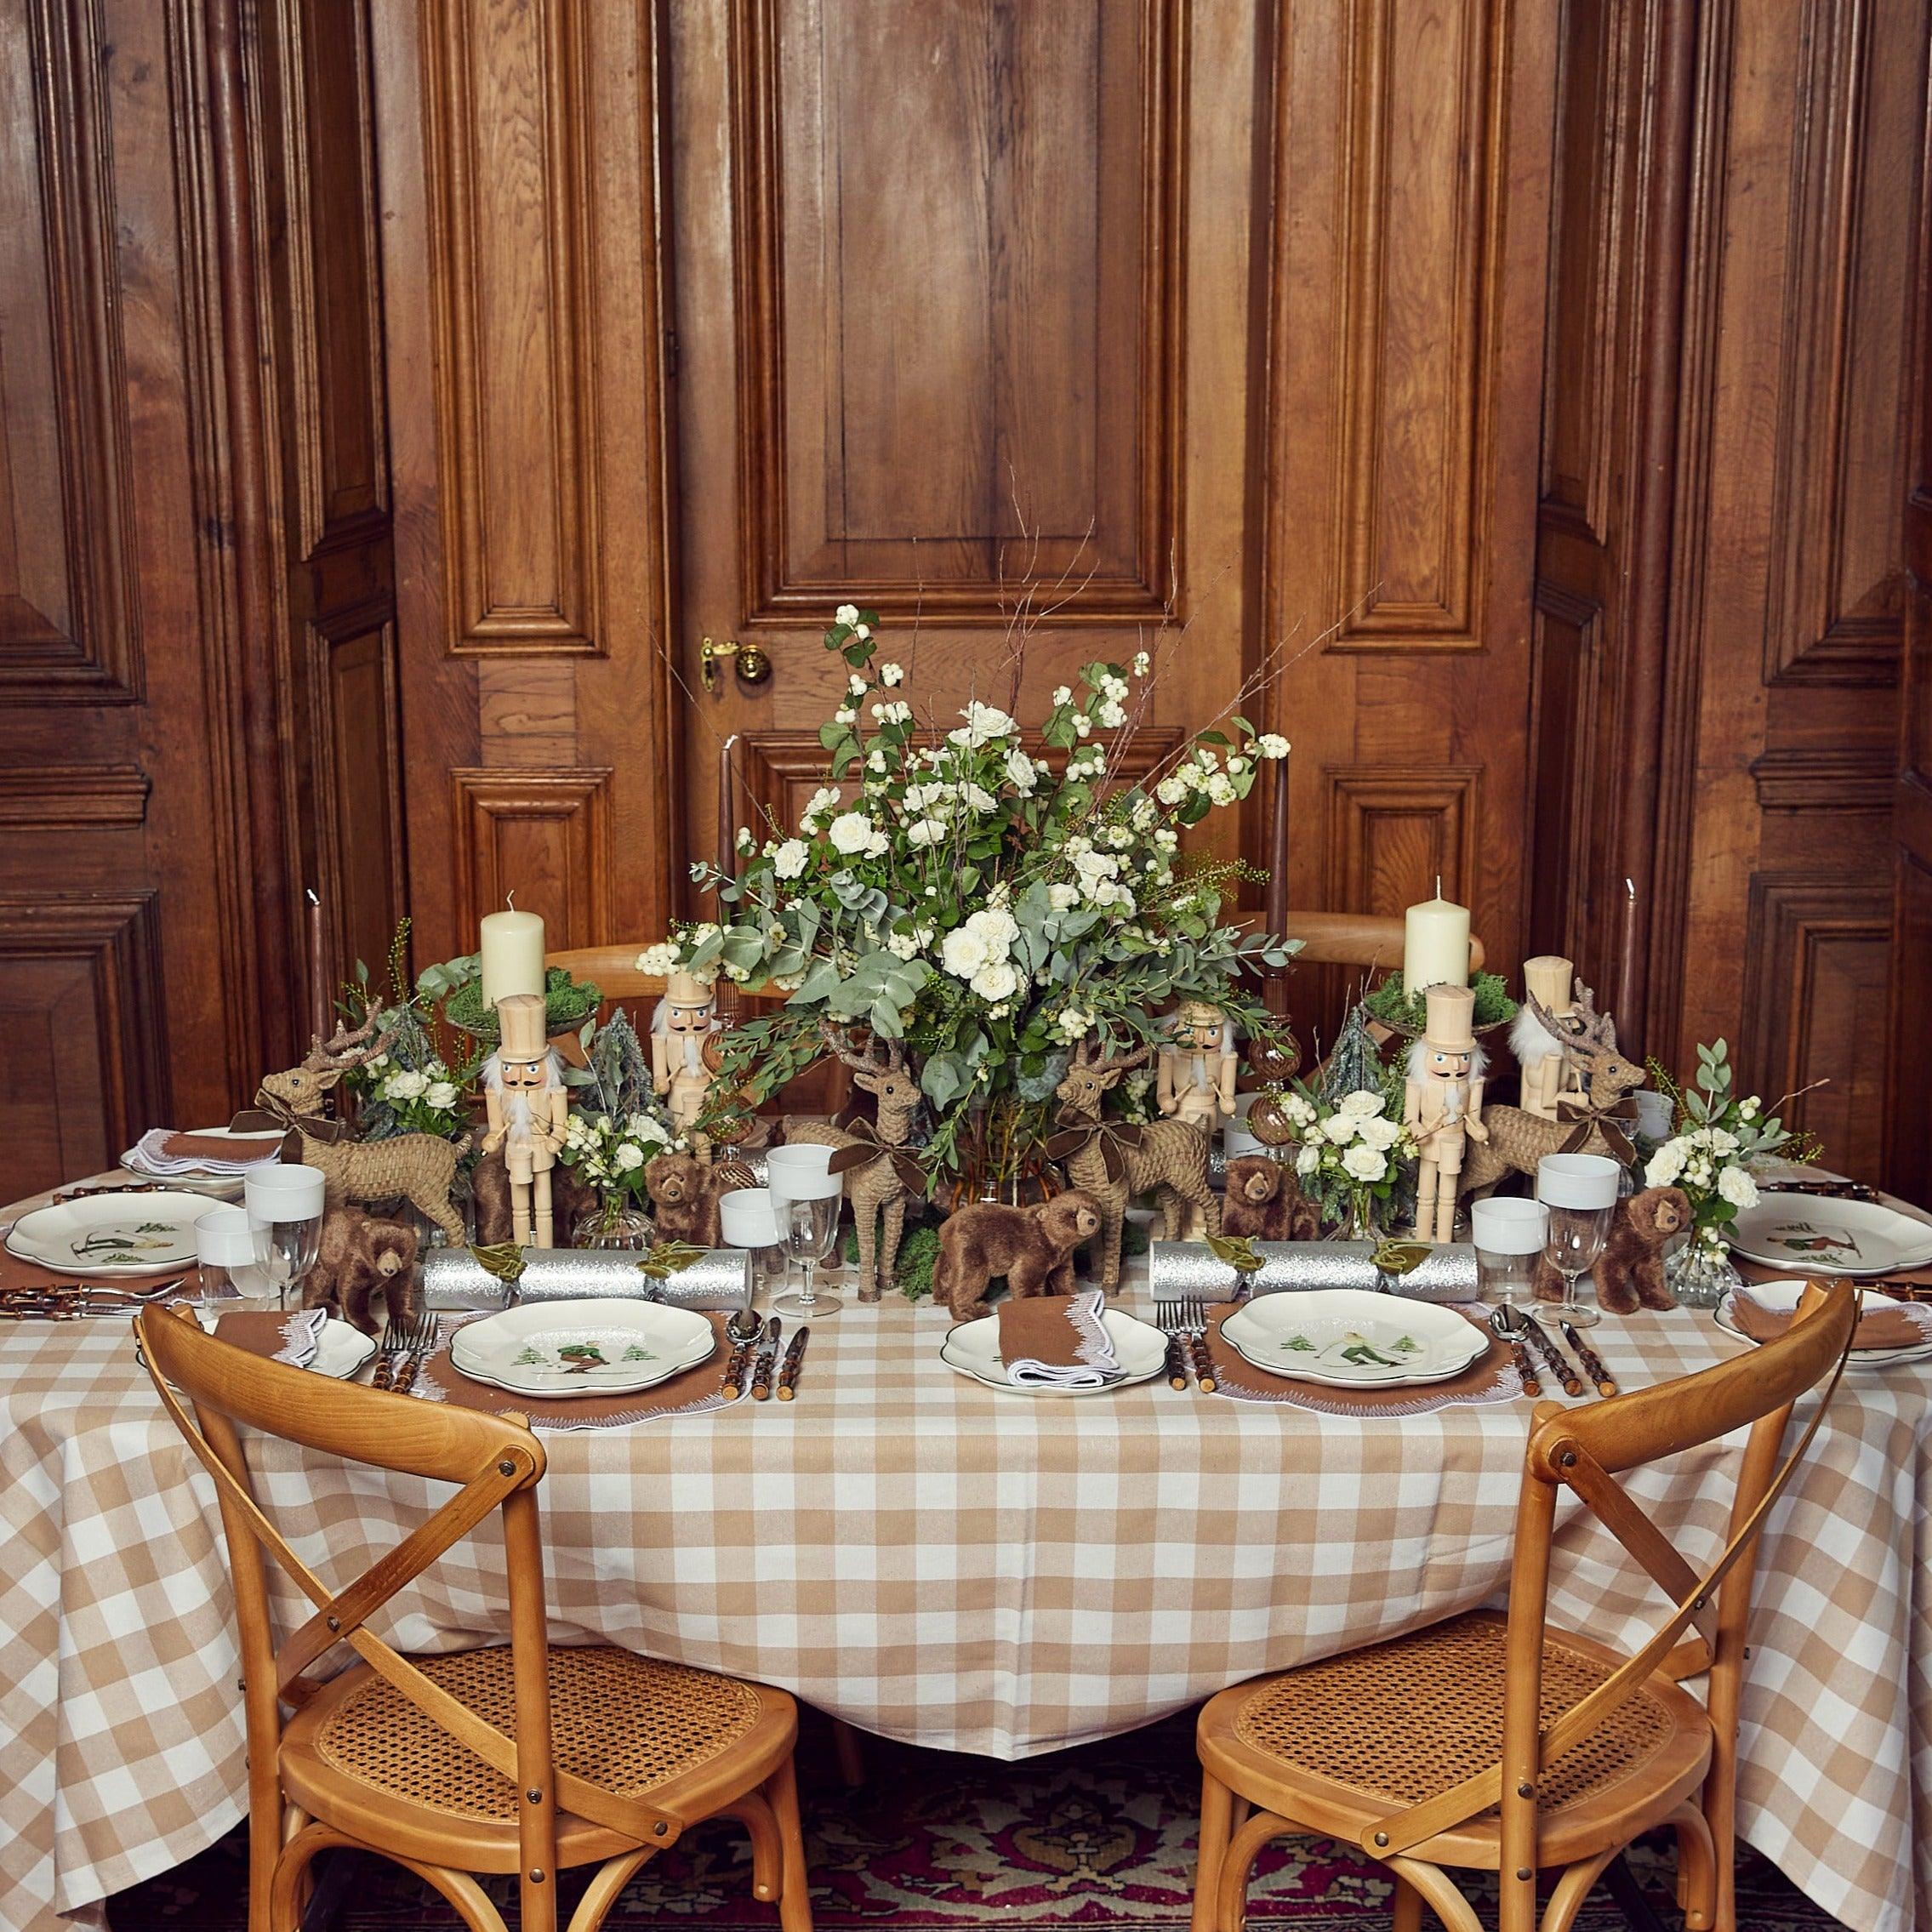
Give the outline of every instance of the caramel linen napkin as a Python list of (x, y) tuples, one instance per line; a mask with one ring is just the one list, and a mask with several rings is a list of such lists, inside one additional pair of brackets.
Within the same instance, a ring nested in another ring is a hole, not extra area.
[(161, 1152), (171, 1160), (194, 1161), (209, 1160), (236, 1165), (271, 1160), (278, 1151), (283, 1137), (279, 1134), (246, 1138), (218, 1137), (177, 1131), (168, 1135), (161, 1144)]
[(1006, 1299), (996, 1310), (1001, 1356), (1012, 1385), (1097, 1389), (1119, 1379), (1122, 1372), (1103, 1319), (1104, 1294), (1096, 1287), (1070, 1296)]
[[(1932, 1338), (1932, 1322), (1911, 1306), (1888, 1303), (1880, 1297), (1868, 1296), (1854, 1336), (1854, 1350), (1886, 1350), (1918, 1345)], [(1764, 1342), (1776, 1339), (1788, 1330), (1793, 1317), (1769, 1308), (1752, 1296), (1747, 1288), (1733, 1292), (1734, 1314), (1739, 1329), (1754, 1342)]]

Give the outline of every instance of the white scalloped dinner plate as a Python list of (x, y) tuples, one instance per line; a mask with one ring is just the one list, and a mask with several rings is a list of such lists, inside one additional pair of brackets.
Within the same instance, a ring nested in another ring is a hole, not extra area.
[(996, 1314), (956, 1325), (949, 1331), (941, 1351), (942, 1359), (958, 1373), (1006, 1394), (1061, 1398), (1107, 1395), (1123, 1387), (1147, 1381), (1161, 1373), (1166, 1360), (1167, 1337), (1163, 1331), (1119, 1309), (1108, 1308), (1103, 1311), (1103, 1319), (1124, 1373), (1117, 1379), (1097, 1388), (1066, 1388), (1040, 1384), (1015, 1384), (1009, 1381), (999, 1344), (999, 1321)]
[(1441, 1382), (1462, 1372), (1483, 1355), (1490, 1345), (1487, 1334), (1450, 1308), (1359, 1290), (1340, 1289), (1277, 1293), (1252, 1298), (1223, 1320), (1221, 1332), (1250, 1365), (1275, 1376), (1335, 1387), (1397, 1388)]
[(107, 1279), (134, 1278), (191, 1265), (196, 1260), (195, 1221), (225, 1203), (203, 1193), (170, 1189), (153, 1192), (102, 1192), (26, 1212), (8, 1230), (4, 1247), (17, 1257), (62, 1274)]
[(1922, 1266), (1932, 1259), (1932, 1225), (1882, 1203), (1851, 1200), (1804, 1198), (1766, 1190), (1755, 1206), (1741, 1211), (1726, 1238), (1732, 1252), (1767, 1266), (1796, 1268), (1822, 1275), (1876, 1275)]
[(551, 1398), (629, 1393), (651, 1388), (704, 1361), (717, 1349), (717, 1332), (707, 1316), (697, 1311), (660, 1303), (602, 1297), (532, 1303), (466, 1324), (455, 1331), (451, 1342), (451, 1365), (466, 1377), (519, 1394)]

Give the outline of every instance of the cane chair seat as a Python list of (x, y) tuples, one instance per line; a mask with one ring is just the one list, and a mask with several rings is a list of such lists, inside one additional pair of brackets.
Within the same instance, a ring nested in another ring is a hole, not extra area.
[[(728, 1765), (733, 1786), (761, 1783), (789, 1749), (795, 1730), (795, 1705), (785, 1692), (601, 1645), (550, 1648), (546, 1663), (556, 1766), (624, 1798), (641, 1799), (682, 1821), (701, 1819), (717, 1808), (705, 1774)], [(361, 1664), (343, 1672), (291, 1718), (283, 1736), (282, 1771), (289, 1794), (314, 1817), (353, 1830), (379, 1811), (386, 1835), (403, 1838), (416, 1832), (445, 1855), (455, 1831), (477, 1871), (517, 1869), (519, 1792), (511, 1781), (476, 1757), (384, 1678)], [(494, 1728), (511, 1728), (516, 1706), (510, 1648), (499, 1646), (410, 1660), (436, 1684)], [(565, 1866), (611, 1855), (614, 1833), (565, 1811), (557, 1817), (558, 1862)]]
[[(1203, 1762), (1233, 1787), (1279, 1809), (1268, 1792), (1275, 1787), (1293, 1814), (1347, 1838), (1496, 1761), (1502, 1749), (1507, 1619), (1479, 1610), (1382, 1644), (1237, 1686), (1211, 1701), (1201, 1715)], [(1546, 1849), (1553, 1859), (1571, 1859), (1614, 1818), (1621, 1836), (1635, 1812), (1662, 1820), (1701, 1782), (1710, 1758), (1711, 1723), (1700, 1703), (1669, 1680), (1652, 1680), (1547, 1769), (1537, 1798)], [(1606, 1680), (1623, 1660), (1617, 1653), (1575, 1633), (1548, 1630), (1543, 1645), (1542, 1706), (1546, 1724)], [(1417, 1855), (1474, 1868), (1496, 1869), (1499, 1860), (1499, 1819), (1493, 1809), (1416, 1848)]]

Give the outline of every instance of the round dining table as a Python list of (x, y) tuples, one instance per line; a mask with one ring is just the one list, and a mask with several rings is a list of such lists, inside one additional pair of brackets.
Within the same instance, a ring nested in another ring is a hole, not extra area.
[[(1148, 1382), (1085, 1399), (995, 1392), (942, 1361), (947, 1310), (896, 1297), (815, 1320), (795, 1401), (751, 1401), (613, 1428), (550, 1431), (541, 1501), (554, 1640), (601, 1641), (778, 1685), (855, 1727), (926, 1745), (1012, 1759), (1131, 1730), (1259, 1673), (1368, 1644), (1502, 1598), (1531, 1403), (1524, 1397), (1421, 1414), (1341, 1415)], [(160, 1408), (122, 1317), (0, 1323), (0, 1932), (39, 1932), (209, 1845), (245, 1815), (242, 1714), (225, 1555), (212, 1487)], [(1932, 1365), (1848, 1372), (1805, 1465), (1772, 1516), (1762, 1553), (1743, 1711), (1739, 1797), (1742, 1834), (1855, 1932), (1932, 1927)], [(258, 1492), (303, 1559), (333, 1583), (362, 1569), (437, 1503), (440, 1485), (326, 1459), (259, 1435), (248, 1446)], [(439, 1650), (502, 1640), (507, 1629), (501, 1544), (489, 1524), (397, 1597), (376, 1627), (402, 1649)], [(1556, 1549), (1552, 1619), (1610, 1642), (1638, 1644), (1667, 1605), (1615, 1541), (1567, 1498)], [(1632, 1474), (1628, 1485), (1695, 1565), (1721, 1548), (1739, 1439)], [(1646, 1387), (1730, 1357), (1744, 1347), (1702, 1311), (1608, 1319), (1591, 1339), (1623, 1388)], [(1129, 1270), (1119, 1305), (1151, 1315), (1144, 1274)]]

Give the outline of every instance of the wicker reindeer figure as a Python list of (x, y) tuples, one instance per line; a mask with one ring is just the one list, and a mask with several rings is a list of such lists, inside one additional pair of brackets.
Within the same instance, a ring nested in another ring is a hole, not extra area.
[(1617, 1049), (1614, 1017), (1596, 1012), (1593, 991), (1579, 983), (1574, 1019), (1561, 1024), (1531, 997), (1529, 1007), (1558, 1040), (1580, 1074), (1581, 1093), (1564, 1094), (1558, 1103), (1564, 1117), (1553, 1121), (1516, 1106), (1485, 1106), (1480, 1117), (1490, 1135), (1486, 1142), (1473, 1148), (1460, 1175), (1461, 1194), (1488, 1188), (1513, 1171), (1534, 1179), (1540, 1160), (1559, 1152), (1601, 1154), (1627, 1164), (1633, 1150), (1619, 1120), (1630, 1111), (1629, 1097), (1647, 1079), (1644, 1067), (1623, 1057)]
[(853, 1073), (855, 1084), (876, 1099), (876, 1124), (861, 1121), (845, 1130), (824, 1122), (787, 1120), (784, 1137), (788, 1143), (834, 1146), (830, 1171), (843, 1174), (858, 1237), (859, 1300), (876, 1303), (894, 1277), (909, 1198), (927, 1198), (926, 1177), (906, 1145), (922, 1100), (919, 1080), (905, 1065), (901, 1044), (873, 1039), (862, 1054), (842, 1031), (827, 1023), (823, 1033), (828, 1047)]
[(1220, 1233), (1220, 1204), (1208, 1183), (1208, 1137), (1201, 1129), (1182, 1120), (1168, 1119), (1141, 1125), (1103, 1120), (1103, 1099), (1126, 1074), (1147, 1062), (1151, 1050), (1144, 1046), (1126, 1055), (1099, 1054), (1083, 1042), (1057, 1089), (1063, 1131), (1046, 1143), (1047, 1154), (1062, 1164), (1072, 1185), (1091, 1195), (1100, 1208), (1102, 1223), (1097, 1246), (1103, 1290), (1112, 1293), (1120, 1285), (1124, 1211), (1130, 1198), (1152, 1190), (1161, 1206), (1164, 1239), (1179, 1240), (1189, 1205), (1197, 1210), (1210, 1236)]
[(353, 1033), (343, 1027), (327, 1045), (317, 1039), (301, 1066), (267, 1076), (261, 1082), (256, 1102), (272, 1123), (299, 1135), (301, 1160), (323, 1171), (329, 1208), (349, 1202), (364, 1205), (403, 1199), (444, 1231), (452, 1245), (460, 1247), (467, 1241), (463, 1221), (449, 1202), (459, 1159), (469, 1144), (469, 1136), (453, 1143), (431, 1135), (416, 1132), (367, 1143), (349, 1139), (346, 1126), (323, 1115), (324, 1097), (346, 1071), (385, 1051), (393, 1035), (374, 1038), (376, 1016), (373, 1012)]

